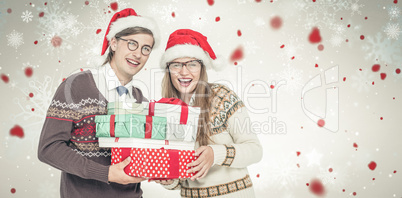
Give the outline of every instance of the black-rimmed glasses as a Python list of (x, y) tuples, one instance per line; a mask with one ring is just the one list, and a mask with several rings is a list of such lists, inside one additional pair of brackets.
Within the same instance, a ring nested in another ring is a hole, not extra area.
[[(138, 42), (134, 40), (130, 40), (124, 39), (120, 37), (116, 37), (116, 38), (127, 42), (128, 49), (131, 51), (135, 51), (139, 46)], [(147, 56), (151, 53), (152, 49), (153, 48), (148, 45), (143, 45), (141, 49), (141, 53), (145, 56)]]
[(182, 70), (183, 66), (187, 66), (186, 67), (191, 73), (198, 72), (201, 68), (202, 64), (202, 60), (189, 60), (191, 61), (183, 62), (169, 62), (167, 63), (167, 67), (168, 67), (170, 71), (176, 72), (180, 72)]

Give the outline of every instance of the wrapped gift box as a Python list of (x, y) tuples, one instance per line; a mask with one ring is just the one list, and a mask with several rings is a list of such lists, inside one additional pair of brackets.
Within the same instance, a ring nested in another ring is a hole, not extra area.
[(99, 147), (108, 147), (113, 148), (113, 147), (134, 148), (132, 147), (139, 148), (145, 148), (162, 149), (162, 148), (166, 149), (187, 150), (194, 150), (195, 146), (195, 142), (179, 141), (163, 140), (151, 139), (129, 138), (122, 138), (102, 137), (98, 137)]
[(131, 114), (122, 114), (120, 115), (101, 115), (95, 116), (96, 128), (96, 137), (129, 137), (165, 140), (166, 136), (166, 117), (150, 116)]
[(170, 140), (191, 141), (195, 141), (197, 135), (199, 115), (201, 111), (199, 107), (193, 107), (189, 106), (180, 100), (172, 98), (163, 98), (156, 102), (143, 103), (144, 107), (144, 112), (142, 113), (152, 116), (158, 116), (167, 118), (167, 124), (166, 139)]
[(195, 160), (196, 158), (194, 155), (195, 150), (182, 150), (160, 149), (136, 148), (112, 148), (111, 152), (112, 156), (112, 164), (116, 164), (127, 158), (129, 156), (131, 157), (131, 161), (129, 165), (124, 168), (125, 173), (131, 176), (152, 178), (155, 179), (159, 178), (164, 179), (184, 178), (188, 178), (192, 177), (195, 173), (188, 174), (186, 173), (188, 169), (187, 164)]
[(131, 102), (109, 102), (107, 105), (108, 113), (107, 113), (108, 115), (119, 114), (142, 114), (144, 108), (143, 104), (139, 103)]

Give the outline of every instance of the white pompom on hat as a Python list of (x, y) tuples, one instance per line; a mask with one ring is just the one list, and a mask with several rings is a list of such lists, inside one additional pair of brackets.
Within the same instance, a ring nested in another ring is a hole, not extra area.
[(198, 59), (203, 61), (204, 66), (206, 66), (206, 69), (214, 69), (215, 71), (219, 71), (224, 69), (224, 65), (220, 58), (217, 58), (213, 50), (207, 41), (207, 37), (198, 32), (188, 29), (179, 29), (170, 34), (164, 54), (162, 56), (160, 65), (162, 69), (166, 69), (167, 63), (173, 61), (174, 59), (181, 58), (189, 57)]
[(129, 8), (125, 9), (115, 13), (111, 19), (105, 34), (101, 55), (104, 55), (107, 50), (108, 50), (110, 43), (111, 39), (118, 33), (128, 28), (133, 27), (142, 27), (148, 29), (152, 32), (154, 40), (154, 44), (155, 43), (153, 47), (157, 47), (156, 46), (160, 40), (159, 37), (159, 31), (155, 21), (150, 18), (139, 16), (132, 8)]

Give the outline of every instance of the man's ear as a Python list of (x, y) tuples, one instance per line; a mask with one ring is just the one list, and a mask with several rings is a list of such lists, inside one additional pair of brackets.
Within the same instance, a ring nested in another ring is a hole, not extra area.
[(114, 37), (113, 37), (110, 42), (110, 46), (112, 50), (112, 51), (116, 51), (117, 45), (117, 39)]

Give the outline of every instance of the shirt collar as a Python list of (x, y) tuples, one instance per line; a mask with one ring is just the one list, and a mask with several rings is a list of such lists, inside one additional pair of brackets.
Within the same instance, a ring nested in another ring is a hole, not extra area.
[[(121, 83), (116, 75), (114, 71), (111, 67), (109, 63), (107, 63), (104, 68), (105, 68), (105, 73), (106, 83), (108, 90), (112, 90), (118, 88), (116, 87), (121, 86)], [(132, 91), (133, 90), (131, 90), (133, 86), (133, 81), (132, 79), (123, 87), (126, 87), (129, 91), (130, 95)]]

